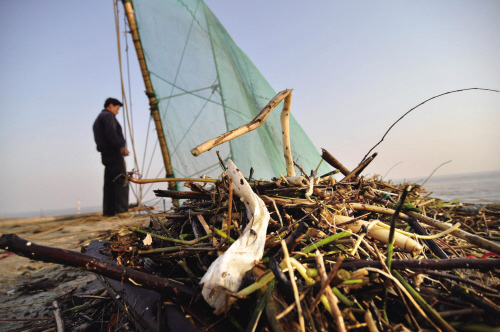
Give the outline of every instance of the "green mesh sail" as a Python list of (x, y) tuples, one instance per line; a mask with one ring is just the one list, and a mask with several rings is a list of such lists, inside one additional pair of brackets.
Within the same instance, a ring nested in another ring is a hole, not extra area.
[[(216, 178), (221, 172), (215, 150), (219, 151), (223, 159), (232, 159), (239, 168), (249, 174), (250, 167), (254, 168), (254, 178), (270, 179), (286, 171), (282, 148), (280, 117), (282, 104), (275, 109), (260, 128), (237, 138), (197, 157), (191, 155), (190, 150), (205, 141), (251, 121), (276, 94), (274, 90), (246, 55), (234, 42), (222, 25), (203, 1), (143, 0), (133, 2), (140, 37), (153, 87), (158, 103), (161, 120), (165, 133), (175, 177), (197, 177), (205, 173)], [(317, 167), (322, 158), (298, 123), (290, 115), (290, 126), (292, 153), (307, 172)], [(320, 174), (329, 172), (324, 162), (319, 170)]]

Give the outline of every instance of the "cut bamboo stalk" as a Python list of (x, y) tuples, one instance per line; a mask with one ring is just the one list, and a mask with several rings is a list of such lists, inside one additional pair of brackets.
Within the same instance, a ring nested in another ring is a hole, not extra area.
[[(420, 253), (423, 249), (421, 245), (416, 241), (405, 235), (399, 233), (395, 233), (394, 238), (395, 240), (394, 245), (399, 248), (408, 252)], [(377, 225), (372, 226), (367, 235), (375, 239), (383, 242), (388, 244), (390, 230)], [(344, 226), (354, 233), (358, 233), (362, 228), (367, 228), (370, 223), (366, 221), (362, 220), (358, 220)], [(343, 222), (348, 222), (354, 219), (350, 217), (338, 215), (327, 215), (326, 218), (329, 222), (334, 223), (338, 221)]]
[(284, 156), (285, 160), (287, 173), (287, 177), (295, 177), (296, 175), (294, 166), (293, 159), (291, 152), (290, 136), (289, 127), (289, 116), (290, 112), (291, 100), (292, 93), (291, 92), (285, 97), (283, 109), (280, 118), (282, 130), (282, 135)]
[[(491, 241), (485, 239), (473, 234), (458, 229), (451, 233), (451, 234), (468, 242), (477, 245), (482, 248), (489, 250), (496, 253), (496, 254), (500, 254), (500, 245)], [(453, 226), (425, 216), (415, 212), (411, 211), (407, 213), (409, 214), (399, 213), (398, 217), (403, 220), (408, 221), (410, 216), (411, 216), (426, 224), (442, 230), (446, 230)], [(363, 204), (355, 203), (348, 204), (352, 209), (357, 210), (362, 210), (381, 213), (386, 214), (393, 214), (394, 210), (386, 208), (375, 206)]]
[(208, 151), (217, 146), (258, 128), (263, 125), (266, 119), (274, 108), (290, 94), (291, 90), (287, 89), (286, 90), (279, 92), (262, 110), (253, 120), (246, 124), (223, 134), (215, 138), (209, 140), (199, 145), (191, 150), (192, 156), (198, 156), (202, 153)]
[(350, 172), (345, 166), (332, 155), (326, 150), (322, 148), (322, 157), (328, 164), (337, 169), (345, 176), (347, 176)]
[(356, 168), (343, 178), (340, 182), (343, 183), (350, 181), (348, 180), (356, 179), (359, 175), (373, 160), (377, 155), (377, 153), (374, 153), (374, 154), (365, 160), (360, 163)]

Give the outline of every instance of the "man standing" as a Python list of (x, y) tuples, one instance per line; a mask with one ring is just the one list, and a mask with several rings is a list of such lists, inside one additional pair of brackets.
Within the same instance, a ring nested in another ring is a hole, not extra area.
[(93, 128), (94, 136), (98, 151), (102, 154), (102, 163), (105, 167), (104, 178), (103, 203), (103, 216), (112, 216), (116, 215), (123, 216), (128, 216), (129, 187), (126, 178), (126, 169), (124, 157), (129, 155), (129, 151), (125, 147), (126, 143), (123, 134), (121, 125), (117, 121), (116, 117), (122, 104), (119, 100), (112, 98), (108, 98), (104, 104), (104, 109), (99, 115), (94, 123)]

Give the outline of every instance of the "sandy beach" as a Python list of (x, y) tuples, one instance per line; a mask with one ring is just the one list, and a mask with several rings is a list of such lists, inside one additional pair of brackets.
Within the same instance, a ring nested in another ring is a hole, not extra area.
[[(52, 307), (52, 301), (78, 289), (82, 290), (93, 282), (96, 278), (94, 274), (85, 270), (32, 260), (13, 254), (0, 249), (0, 315), (0, 324), (2, 331), (14, 329), (30, 321), (34, 323), (53, 318)], [(13, 233), (34, 243), (80, 252), (82, 246), (86, 245), (92, 240), (109, 237), (111, 233), (132, 225), (139, 225), (149, 220), (149, 216), (139, 215), (123, 219), (116, 217), (104, 218), (98, 213), (55, 217), (19, 219), (4, 218), (0, 219), (0, 234), (6, 234)]]

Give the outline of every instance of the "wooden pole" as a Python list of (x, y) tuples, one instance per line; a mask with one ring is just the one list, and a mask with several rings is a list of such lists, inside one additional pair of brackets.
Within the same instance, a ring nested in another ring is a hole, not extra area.
[[(131, 33), (138, 59), (146, 89), (146, 93), (149, 99), (151, 114), (154, 120), (156, 130), (158, 137), (166, 172), (166, 177), (170, 178), (174, 177), (169, 153), (158, 109), (158, 103), (156, 99), (150, 78), (141, 42), (139, 38), (139, 35), (132, 4), (130, 1), (123, 0), (123, 3), (128, 22), (130, 27)], [(176, 182), (169, 182), (169, 189), (173, 190), (177, 190)]]

